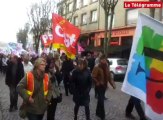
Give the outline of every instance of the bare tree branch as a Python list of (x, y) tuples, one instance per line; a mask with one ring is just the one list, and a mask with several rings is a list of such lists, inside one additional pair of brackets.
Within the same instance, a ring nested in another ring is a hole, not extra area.
[(23, 29), (19, 29), (19, 30), (16, 35), (17, 39), (17, 43), (18, 42), (22, 43), (24, 49), (26, 49), (27, 41), (29, 28), (29, 24), (27, 23), (26, 23)]
[(31, 32), (33, 35), (36, 51), (37, 53), (38, 51), (40, 40), (40, 35), (44, 34), (47, 30), (47, 29), (51, 27), (50, 24), (51, 26), (51, 18), (49, 18), (53, 15), (51, 15), (54, 10), (54, 9), (56, 5), (55, 5), (53, 0), (48, 0), (44, 2), (41, 0), (41, 2), (40, 3), (36, 3), (32, 5), (28, 13), (28, 15), (30, 22), (31, 28)]

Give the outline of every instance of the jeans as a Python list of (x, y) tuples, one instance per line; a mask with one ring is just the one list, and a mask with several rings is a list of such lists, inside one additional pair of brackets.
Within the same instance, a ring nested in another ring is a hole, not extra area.
[(106, 89), (104, 86), (97, 86), (96, 90), (97, 88), (97, 94), (98, 96), (97, 99), (98, 97), (96, 110), (96, 115), (102, 119), (102, 120), (105, 119), (105, 114), (104, 101), (104, 97)]
[(42, 120), (44, 115), (45, 114), (37, 114), (27, 113), (27, 116), (28, 120)]
[(17, 107), (18, 98), (18, 94), (16, 90), (16, 87), (12, 85), (9, 86), (10, 94), (10, 108)]

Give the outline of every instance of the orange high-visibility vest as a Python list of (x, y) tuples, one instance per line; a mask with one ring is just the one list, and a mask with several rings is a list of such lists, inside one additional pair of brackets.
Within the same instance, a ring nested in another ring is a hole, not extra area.
[[(34, 89), (34, 77), (32, 72), (28, 72), (27, 75), (27, 94), (31, 96), (33, 95)], [(49, 78), (47, 73), (46, 75), (45, 73), (43, 82), (44, 96), (46, 96), (48, 92)]]

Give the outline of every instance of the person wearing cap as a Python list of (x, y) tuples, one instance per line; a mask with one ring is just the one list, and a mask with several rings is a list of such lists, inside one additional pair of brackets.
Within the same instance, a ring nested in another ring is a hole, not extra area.
[(5, 82), (8, 87), (9, 87), (10, 95), (10, 105), (9, 112), (11, 112), (18, 109), (17, 107), (18, 99), (18, 94), (16, 90), (16, 87), (18, 83), (24, 76), (24, 70), (23, 65), (20, 58), (17, 57), (19, 56), (13, 55), (12, 55), (10, 60), (8, 62), (6, 74)]
[(105, 120), (105, 115), (104, 102), (104, 98), (106, 97), (104, 97), (107, 87), (107, 85), (108, 81), (115, 90), (115, 83), (114, 85), (112, 81), (111, 83), (110, 71), (109, 67), (107, 63), (107, 61), (105, 55), (102, 55), (101, 57), (100, 55), (99, 62), (97, 65), (96, 64), (92, 72), (92, 76), (95, 84), (95, 86), (97, 90), (97, 97), (98, 101), (97, 99), (96, 115), (97, 116), (100, 118), (102, 119), (100, 120)]
[(26, 74), (23, 78), (18, 84), (17, 86), (17, 90), (19, 94), (23, 99), (23, 104), (21, 105), (25, 105), (26, 115), (29, 120), (42, 120), (45, 112), (47, 109), (48, 104), (50, 104), (50, 100), (52, 95), (52, 87), (50, 79), (49, 81), (49, 76), (45, 71), (46, 62), (44, 58), (39, 58), (35, 61), (34, 66), (34, 67), (32, 71), (26, 73)]

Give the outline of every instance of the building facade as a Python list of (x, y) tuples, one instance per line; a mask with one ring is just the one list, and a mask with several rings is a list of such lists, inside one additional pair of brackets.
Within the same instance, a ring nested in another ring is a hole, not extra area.
[[(61, 0), (58, 4), (58, 13), (62, 16), (69, 20), (71, 22), (76, 26), (81, 29), (81, 33), (80, 40), (83, 45), (88, 50), (99, 51), (103, 51), (104, 42), (105, 22), (105, 17), (104, 10), (101, 6), (99, 2), (99, 0), (76, 0), (76, 2), (73, 1), (75, 0)], [(122, 0), (118, 0), (118, 2), (115, 8), (114, 13), (112, 28), (111, 35), (111, 40), (109, 40), (109, 53), (111, 57), (124, 57), (128, 58), (129, 56), (133, 38), (136, 26), (137, 19), (140, 12), (145, 14), (148, 15), (150, 14), (150, 10), (148, 8), (136, 9), (125, 9), (124, 6), (124, 1)], [(155, 18), (159, 20), (162, 20), (162, 9), (156, 9), (155, 12)], [(109, 32), (110, 18), (111, 14), (108, 17), (108, 34)], [(128, 1), (130, 0), (125, 0)]]

